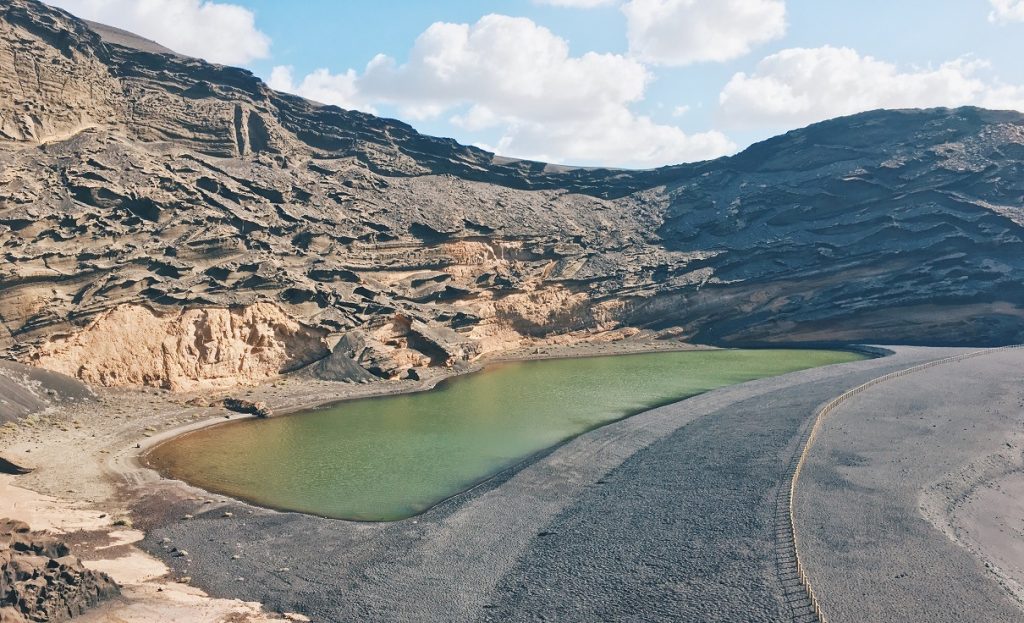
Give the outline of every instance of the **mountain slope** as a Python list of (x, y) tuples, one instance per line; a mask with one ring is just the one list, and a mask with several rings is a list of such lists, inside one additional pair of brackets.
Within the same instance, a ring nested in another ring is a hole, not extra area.
[[(422, 136), (406, 124), (314, 103), (272, 91), (250, 73), (164, 52), (125, 33), (94, 32), (86, 23), (32, 0), (11, 0), (0, 7), (0, 345), (17, 357), (103, 384), (148, 384), (185, 389), (253, 381), (330, 355), (332, 364), (317, 367), (348, 378), (399, 376), (414, 366), (450, 364), (565, 332), (678, 327), (692, 339), (720, 343), (838, 340), (959, 344), (1022, 341), (1021, 237), (1024, 197), (1024, 115), (980, 110), (879, 111), (826, 122), (758, 144), (732, 158), (647, 171), (576, 169), (503, 159), (450, 140)], [(140, 345), (130, 332), (146, 330), (156, 336)]]
[(706, 313), (700, 334), (705, 339), (776, 341), (783, 339), (895, 340), (918, 343), (1001, 343), (1020, 340), (1022, 288), (1021, 237), (1024, 220), (1024, 117), (1018, 113), (965, 108), (960, 110), (880, 111), (822, 123), (756, 145), (738, 156), (705, 166), (706, 173), (675, 188), (660, 233), (671, 249), (727, 249), (712, 261), (716, 276), (731, 285), (709, 287), (696, 296), (683, 295), (686, 322)]

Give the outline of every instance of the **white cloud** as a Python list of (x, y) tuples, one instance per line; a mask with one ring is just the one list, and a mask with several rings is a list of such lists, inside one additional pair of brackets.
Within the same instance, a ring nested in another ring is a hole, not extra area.
[(269, 56), (271, 39), (255, 27), (255, 15), (246, 8), (233, 4), (203, 0), (47, 0), (50, 4), (66, 10), (79, 17), (123, 29), (152, 40), (179, 53), (202, 58), (217, 63), (238, 65)]
[(989, 21), (1003, 23), (1014, 21), (1024, 22), (1024, 0), (989, 0), (992, 6), (992, 10), (989, 15)]
[(672, 117), (680, 117), (686, 115), (692, 108), (688, 105), (680, 105), (673, 108), (672, 113)]
[(618, 0), (533, 0), (535, 4), (543, 4), (563, 7), (588, 9), (600, 6), (612, 4)]
[(301, 83), (295, 85), (292, 66), (274, 66), (267, 84), (275, 90), (293, 93), (314, 101), (351, 110), (359, 110), (370, 113), (376, 113), (375, 109), (360, 96), (356, 84), (357, 76), (355, 71), (351, 69), (342, 74), (332, 74), (325, 68), (318, 69), (305, 76)]
[(979, 104), (983, 107), (998, 110), (1015, 110), (1024, 112), (1024, 86), (1016, 85), (996, 84), (987, 89)]
[(577, 57), (570, 57), (568, 43), (529, 19), (487, 14), (475, 24), (435, 23), (417, 38), (406, 64), (399, 65), (394, 59), (381, 55), (372, 60), (359, 80), (360, 90), (374, 98), (396, 104), (415, 116), (431, 113), (430, 108), (445, 109), (465, 103), (481, 104), (497, 114), (539, 120), (569, 119), (592, 114), (607, 106), (620, 106), (641, 100), (651, 76), (640, 63), (619, 55), (590, 53)]
[(291, 66), (274, 66), (270, 76), (267, 80), (267, 84), (273, 89), (280, 91), (290, 92), (294, 92), (296, 88), (294, 82), (294, 68)]
[(705, 61), (726, 61), (746, 54), (755, 45), (776, 39), (784, 35), (786, 30), (786, 9), (784, 0), (630, 0), (622, 7), (627, 19), (627, 32), (631, 54), (645, 62), (666, 65), (684, 65)]
[(802, 125), (838, 116), (880, 108), (896, 108), (1000, 104), (1018, 108), (1024, 99), (1023, 89), (981, 78), (987, 63), (970, 59), (960, 59), (945, 63), (936, 68), (902, 70), (893, 64), (867, 56), (861, 56), (854, 49), (827, 46), (818, 48), (797, 48), (780, 51), (761, 60), (752, 74), (736, 73), (720, 93), (720, 110), (726, 121), (732, 126), (789, 126)]
[(735, 152), (738, 147), (719, 131), (688, 134), (674, 126), (658, 124), (646, 116), (636, 116), (626, 109), (608, 110), (606, 115), (598, 118), (549, 124), (528, 122), (510, 126), (495, 148), (501, 154), (551, 162), (562, 162), (629, 167), (648, 167), (674, 163), (698, 161)]
[(502, 124), (503, 120), (496, 113), (486, 106), (477, 104), (470, 107), (467, 113), (463, 115), (455, 115), (449, 120), (453, 125), (471, 131), (478, 131), (494, 127)]
[(321, 69), (296, 84), (285, 68), (280, 68), (271, 79), (273, 87), (296, 92), (316, 100), (365, 110), (368, 104), (389, 104), (398, 108), (402, 117), (423, 120), (450, 114), (449, 122), (467, 131), (489, 130), (501, 137), (496, 146), (501, 155), (563, 162), (617, 166), (649, 166), (718, 156), (735, 150), (735, 146), (717, 131), (690, 135), (673, 126), (656, 124), (650, 118), (635, 115), (629, 107), (643, 99), (651, 75), (640, 62), (620, 55), (589, 53), (572, 57), (567, 42), (528, 19), (487, 14), (474, 24), (435, 23), (419, 36), (404, 64), (381, 54), (372, 60), (361, 75), (351, 70), (338, 76)]

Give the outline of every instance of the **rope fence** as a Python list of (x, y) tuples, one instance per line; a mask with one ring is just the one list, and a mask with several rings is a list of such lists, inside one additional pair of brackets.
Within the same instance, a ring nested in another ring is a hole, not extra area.
[(845, 392), (832, 400), (818, 410), (814, 417), (813, 423), (792, 475), (788, 495), (788, 506), (789, 528), (795, 555), (796, 574), (805, 591), (816, 618), (820, 623), (829, 623), (822, 610), (820, 602), (802, 563), (797, 535), (795, 505), (798, 482), (812, 446), (821, 428), (824, 419), (836, 408), (851, 398), (871, 387), (890, 380), (918, 372), (932, 367), (964, 360), (1009, 349), (1022, 348), (1024, 344), (1008, 346), (969, 352), (920, 364), (883, 375)]

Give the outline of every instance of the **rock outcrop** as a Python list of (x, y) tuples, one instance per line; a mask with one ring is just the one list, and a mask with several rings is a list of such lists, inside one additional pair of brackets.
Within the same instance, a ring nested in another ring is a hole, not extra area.
[(235, 398), (227, 398), (222, 401), (222, 405), (228, 410), (240, 413), (255, 415), (261, 418), (267, 418), (272, 417), (273, 413), (266, 403), (261, 401), (251, 401)]
[[(0, 350), (99, 384), (145, 384), (194, 390), (254, 381), (320, 358), (313, 375), (356, 380), (377, 377), (400, 378), (416, 367), (455, 365), (473, 357), (576, 331), (603, 332), (629, 327), (676, 328), (689, 339), (722, 344), (810, 341), (994, 344), (1023, 341), (1024, 115), (971, 108), (872, 112), (822, 123), (756, 145), (735, 157), (645, 171), (578, 169), (505, 159), (449, 140), (423, 136), (408, 125), (275, 92), (247, 71), (182, 57), (125, 33), (88, 24), (32, 0), (6, 0), (0, 10)], [(248, 347), (238, 310), (273, 305), (280, 327), (256, 331), (263, 345)], [(118, 324), (152, 328), (138, 344), (116, 337)]]
[(66, 544), (49, 535), (31, 531), (28, 525), (22, 522), (8, 519), (0, 519), (0, 621), (7, 623), (53, 622), (68, 620), (103, 601), (119, 594), (119, 589), (113, 580), (105, 574), (85, 568), (79, 559), (73, 556)]
[(32, 469), (23, 467), (1, 457), (0, 458), (0, 474), (15, 475), (23, 475), (31, 473)]
[(246, 307), (229, 309), (217, 308), (187, 309), (172, 313), (159, 313), (137, 305), (122, 305), (102, 313), (84, 329), (66, 337), (58, 337), (42, 345), (30, 359), (36, 365), (103, 386), (144, 385), (179, 391), (225, 388), (241, 384), (251, 384), (309, 364), (328, 355), (323, 331), (305, 326), (290, 317), (274, 304), (256, 303)]

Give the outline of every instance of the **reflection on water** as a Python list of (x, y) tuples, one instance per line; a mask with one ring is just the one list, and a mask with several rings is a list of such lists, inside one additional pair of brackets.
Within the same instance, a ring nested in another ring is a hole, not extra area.
[(510, 363), (491, 366), (484, 371), (450, 380), (430, 392), (349, 401), (319, 410), (279, 418), (238, 421), (190, 433), (157, 447), (149, 456), (150, 464), (166, 474), (203, 488), (272, 507), (346, 519), (393, 520), (414, 515), (537, 452), (600, 425), (646, 409), (726, 385), (817, 366), (861, 359), (860, 355), (836, 351), (786, 350), (726, 350), (664, 353)]

